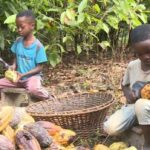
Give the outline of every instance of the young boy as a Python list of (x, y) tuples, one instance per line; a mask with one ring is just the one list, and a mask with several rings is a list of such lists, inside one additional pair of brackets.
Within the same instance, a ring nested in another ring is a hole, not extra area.
[(125, 96), (127, 100), (127, 104), (124, 106), (119, 110), (118, 110), (104, 122), (104, 130), (110, 135), (117, 135), (123, 132), (131, 127), (138, 121), (139, 124), (142, 128), (145, 140), (145, 142), (143, 146), (143, 150), (150, 150), (150, 137), (149, 139), (150, 133), (150, 100), (144, 99), (137, 99), (131, 89), (132, 89), (133, 84), (137, 81), (143, 81), (145, 82), (150, 81), (150, 26), (149, 24), (146, 24), (139, 26), (132, 30), (130, 34), (129, 43), (129, 44), (133, 50), (134, 50), (138, 57), (139, 58), (129, 63), (122, 82), (122, 89)]
[(17, 30), (20, 36), (14, 43), (11, 48), (11, 50), (14, 54), (14, 56), (15, 56), (13, 65), (11, 67), (12, 70), (16, 70), (18, 75), (18, 79), (16, 83), (14, 83), (10, 81), (5, 78), (0, 79), (0, 89), (2, 89), (8, 87), (12, 88), (15, 87), (21, 87), (27, 89), (29, 93), (33, 96), (38, 98), (41, 100), (45, 99), (49, 99), (50, 97), (49, 93), (42, 87), (41, 82), (42, 80), (40, 74), (42, 70), (43, 66), (43, 65), (47, 60), (46, 54), (44, 48), (44, 47), (37, 38), (33, 35), (33, 31), (35, 26), (35, 17), (32, 12), (31, 10), (27, 10), (20, 13), (16, 16), (16, 22)]

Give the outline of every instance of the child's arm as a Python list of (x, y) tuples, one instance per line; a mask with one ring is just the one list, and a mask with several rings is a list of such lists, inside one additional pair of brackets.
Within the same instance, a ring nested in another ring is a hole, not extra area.
[(130, 85), (124, 85), (126, 86), (122, 85), (122, 88), (125, 98), (126, 96), (127, 102), (128, 103), (130, 104), (135, 103), (136, 99), (135, 95), (134, 94), (131, 90), (129, 86)]
[(12, 65), (9, 66), (9, 69), (14, 70), (16, 70), (17, 66), (16, 63), (16, 59), (15, 55), (13, 61)]
[(16, 58), (14, 58), (13, 63), (11, 67), (13, 70), (16, 70), (17, 67), (16, 62)]
[(19, 77), (18, 80), (19, 80), (24, 77), (30, 75), (34, 75), (42, 71), (43, 67), (43, 64), (38, 64), (35, 68), (26, 73), (22, 74), (18, 73)]

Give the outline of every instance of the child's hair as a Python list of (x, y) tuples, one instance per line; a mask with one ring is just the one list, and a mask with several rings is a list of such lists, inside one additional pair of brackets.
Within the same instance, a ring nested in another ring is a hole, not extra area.
[(132, 30), (131, 31), (129, 35), (129, 41), (128, 45), (131, 46), (136, 43), (144, 41), (150, 39), (150, 24), (143, 24), (139, 26)]
[(16, 18), (23, 17), (27, 17), (31, 19), (31, 21), (35, 22), (35, 16), (32, 11), (33, 10), (27, 10), (23, 11), (17, 14)]

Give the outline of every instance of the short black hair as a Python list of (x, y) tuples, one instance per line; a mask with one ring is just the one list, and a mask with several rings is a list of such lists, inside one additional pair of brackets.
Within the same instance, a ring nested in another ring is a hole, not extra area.
[(25, 10), (23, 11), (18, 13), (16, 17), (16, 18), (21, 17), (27, 17), (31, 18), (32, 21), (35, 22), (35, 16), (32, 11), (33, 10)]
[(144, 41), (150, 39), (150, 24), (143, 24), (139, 26), (138, 26), (130, 31), (129, 37), (129, 41), (128, 45), (131, 46), (136, 43)]

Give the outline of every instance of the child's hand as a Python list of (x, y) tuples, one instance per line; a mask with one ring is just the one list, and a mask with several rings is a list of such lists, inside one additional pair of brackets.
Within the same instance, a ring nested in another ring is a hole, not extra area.
[(16, 71), (17, 75), (17, 79), (12, 82), (17, 83), (21, 80), (21, 79), (23, 76), (21, 73), (17, 72)]
[(17, 72), (17, 81), (18, 83), (19, 79), (20, 81), (23, 76), (21, 73)]
[(128, 94), (127, 98), (127, 102), (130, 104), (135, 103), (135, 102), (137, 99), (137, 98), (134, 92), (130, 91)]
[(15, 65), (11, 65), (11, 67), (10, 65), (8, 69), (12, 70), (16, 70), (16, 66)]

